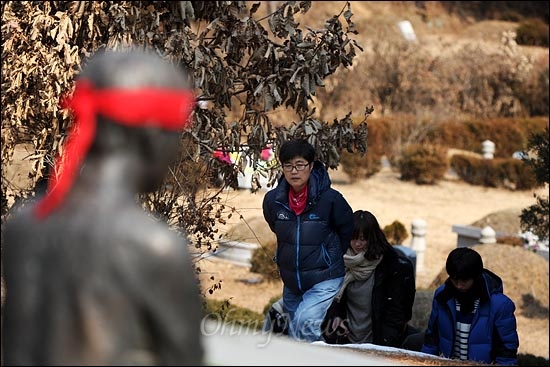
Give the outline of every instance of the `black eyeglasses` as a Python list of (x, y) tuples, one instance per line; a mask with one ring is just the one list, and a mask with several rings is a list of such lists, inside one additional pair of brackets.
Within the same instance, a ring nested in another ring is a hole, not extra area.
[(294, 169), (296, 169), (296, 171), (303, 171), (308, 165), (309, 167), (309, 163), (306, 164), (302, 163), (297, 163), (296, 165), (288, 164), (283, 164), (283, 170), (286, 172), (290, 172)]

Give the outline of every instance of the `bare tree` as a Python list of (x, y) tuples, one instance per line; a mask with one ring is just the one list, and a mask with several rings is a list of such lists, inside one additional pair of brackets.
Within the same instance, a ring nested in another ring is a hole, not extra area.
[[(152, 47), (163, 57), (191, 71), (199, 102), (194, 112), (194, 126), (181, 137), (186, 141), (179, 161), (162, 189), (143, 198), (146, 205), (194, 237), (196, 248), (211, 247), (216, 235), (215, 224), (233, 213), (220, 203), (218, 190), (207, 197), (197, 195), (208, 183), (208, 177), (224, 169), (224, 186), (234, 186), (237, 172), (242, 171), (247, 159), (255, 163), (264, 147), (271, 145), (275, 151), (282, 142), (291, 137), (306, 137), (316, 148), (319, 158), (331, 168), (338, 167), (341, 149), (362, 154), (366, 153), (366, 121), (353, 125), (349, 114), (330, 123), (316, 119), (313, 97), (325, 79), (341, 67), (349, 68), (360, 47), (352, 37), (355, 33), (350, 3), (346, 3), (341, 12), (327, 19), (322, 30), (299, 26), (296, 17), (307, 14), (312, 2), (269, 2), (271, 11), (260, 17), (259, 10), (267, 2), (221, 1), (139, 1), (30, 1), (26, 2), (2, 1), (2, 166), (10, 162), (16, 144), (27, 143), (33, 146), (31, 179), (35, 184), (48, 176), (50, 164), (62, 150), (65, 135), (71, 123), (70, 116), (58, 106), (59, 97), (72, 88), (71, 80), (91, 53), (103, 48), (119, 49), (134, 44)], [(212, 154), (215, 149), (246, 152), (235, 166), (220, 166)], [(290, 123), (276, 120), (277, 111), (293, 111), (298, 118)], [(2, 194), (5, 199), (10, 185), (2, 171)], [(15, 191), (15, 196), (32, 196), (38, 187), (34, 185), (29, 192)], [(253, 190), (259, 189), (258, 170), (252, 177)], [(3, 198), (2, 215), (8, 214), (9, 204)], [(269, 172), (272, 183), (276, 177), (276, 169)], [(365, 107), (365, 118), (373, 111)]]

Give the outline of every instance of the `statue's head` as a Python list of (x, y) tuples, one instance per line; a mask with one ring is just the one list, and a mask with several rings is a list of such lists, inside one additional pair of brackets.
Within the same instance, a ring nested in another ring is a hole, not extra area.
[(68, 138), (68, 145), (65, 151), (62, 174), (56, 179), (60, 185), (51, 182), (49, 193), (37, 209), (38, 217), (46, 215), (60, 202), (73, 183), (82, 163), (86, 159), (105, 159), (110, 156), (119, 155), (133, 173), (131, 179), (139, 181), (131, 183), (141, 192), (153, 191), (157, 188), (167, 172), (169, 166), (177, 156), (182, 130), (190, 125), (190, 118), (195, 102), (188, 75), (185, 70), (151, 52), (133, 48), (120, 51), (102, 51), (95, 54), (84, 63), (82, 71), (77, 78), (74, 93), (64, 101), (64, 106), (72, 110), (75, 118), (73, 130)]

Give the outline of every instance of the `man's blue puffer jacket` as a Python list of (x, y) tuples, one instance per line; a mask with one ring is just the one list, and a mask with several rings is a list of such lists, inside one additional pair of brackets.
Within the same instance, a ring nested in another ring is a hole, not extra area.
[(354, 226), (352, 209), (341, 194), (331, 187), (331, 182), (327, 171), (321, 162), (315, 161), (308, 183), (308, 202), (304, 211), (299, 217), (290, 209), (288, 201), (288, 192), (290, 186), (283, 175), (280, 179), (276, 188), (266, 193), (263, 202), (263, 213), (265, 219), (277, 238), (277, 246), (276, 259), (284, 285), (294, 292), (299, 293), (305, 292), (314, 285), (326, 280), (345, 276), (343, 256), (349, 246)]
[[(515, 306), (512, 300), (503, 293), (503, 285), (500, 277), (488, 270), (483, 269), (484, 291), (480, 301), (480, 305), (473, 318), (469, 337), (468, 360), (490, 364), (495, 363), (501, 365), (517, 365), (517, 351), (519, 343), (516, 320), (514, 314)], [(435, 355), (439, 355), (448, 358), (452, 358), (456, 321), (456, 303), (447, 287), (447, 282), (435, 290), (432, 309), (427, 328), (422, 352)]]

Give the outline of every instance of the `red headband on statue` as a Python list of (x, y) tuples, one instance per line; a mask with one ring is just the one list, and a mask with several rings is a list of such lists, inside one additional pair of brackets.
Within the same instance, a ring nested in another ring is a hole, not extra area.
[[(72, 97), (63, 99), (61, 104), (63, 108), (71, 108), (75, 116), (75, 121), (69, 135), (64, 160), (60, 156), (56, 163), (56, 173), (50, 176), (47, 195), (38, 203), (35, 209), (35, 215), (40, 219), (45, 217), (58, 206), (71, 187), (83, 160), (94, 139), (96, 128), (96, 116), (100, 114), (113, 120), (122, 125), (133, 127), (156, 127), (171, 131), (178, 131), (188, 126), (191, 122), (189, 118), (195, 104), (195, 98), (192, 92), (183, 90), (151, 87), (136, 89), (127, 89), (115, 88), (95, 90), (89, 80), (81, 80), (76, 83), (75, 90)], [(57, 171), (63, 165), (59, 176)]]

